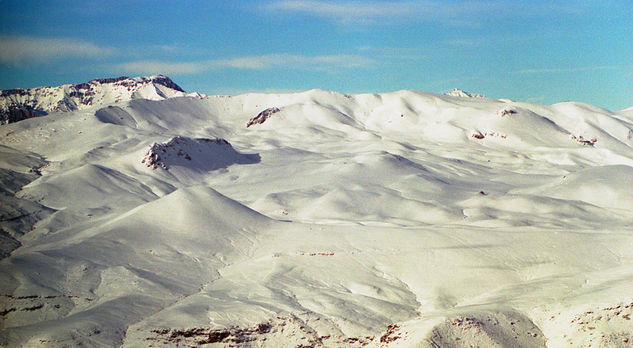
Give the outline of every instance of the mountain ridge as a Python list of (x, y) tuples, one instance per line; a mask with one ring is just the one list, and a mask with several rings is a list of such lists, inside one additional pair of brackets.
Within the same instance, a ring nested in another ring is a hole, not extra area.
[(183, 96), (187, 93), (168, 77), (164, 75), (147, 76), (130, 78), (126, 76), (93, 79), (85, 83), (71, 84), (65, 84), (57, 86), (47, 86), (25, 89), (19, 88), (0, 91), (0, 123), (4, 124), (16, 122), (24, 119), (41, 116), (54, 112), (64, 112), (81, 110), (89, 107), (110, 104), (135, 99), (148, 99), (159, 100), (177, 96)]
[(455, 88), (443, 94), (446, 95), (456, 97), (477, 98), (486, 98), (484, 95), (475, 93), (468, 92), (457, 88)]

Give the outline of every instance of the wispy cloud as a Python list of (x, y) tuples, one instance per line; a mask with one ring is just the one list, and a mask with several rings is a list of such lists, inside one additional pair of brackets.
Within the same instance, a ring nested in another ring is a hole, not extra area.
[(157, 74), (180, 75), (193, 74), (201, 72), (209, 68), (204, 63), (190, 62), (175, 62), (153, 61), (135, 61), (114, 65), (113, 70), (133, 73), (150, 74)]
[(378, 57), (384, 60), (388, 59), (391, 60), (419, 60), (427, 58), (427, 48), (405, 47), (387, 47), (365, 46), (361, 46), (356, 49), (365, 54), (369, 54), (373, 57)]
[(175, 53), (186, 49), (190, 49), (184, 46), (176, 44), (160, 44), (156, 45), (152, 45), (148, 48), (153, 49), (159, 51), (170, 53)]
[(538, 16), (546, 14), (559, 13), (572, 14), (580, 11), (579, 6), (551, 3), (528, 5), (499, 0), (459, 1), (441, 1), (437, 0), (415, 1), (410, 0), (392, 1), (379, 0), (367, 1), (339, 0), (277, 0), (259, 7), (265, 11), (272, 12), (289, 12), (305, 14), (323, 18), (344, 24), (372, 24), (387, 23), (392, 24), (404, 21), (435, 22), (458, 26), (470, 26), (477, 25), (477, 17), (522, 16)]
[(617, 69), (622, 66), (616, 65), (612, 65), (610, 66), (590, 66), (584, 67), (562, 68), (551, 68), (529, 69), (525, 69), (514, 71), (512, 73), (519, 74), (532, 74), (555, 73), (559, 73), (578, 72), (589, 71), (608, 70)]
[(219, 87), (221, 88), (216, 88), (208, 92), (207, 94), (216, 95), (234, 95), (258, 93), (267, 94), (282, 94), (295, 93), (305, 91), (301, 89), (277, 88), (255, 89), (248, 89), (229, 87)]
[(65, 38), (44, 38), (24, 36), (0, 36), (0, 62), (16, 65), (28, 62), (39, 62), (52, 59), (61, 59), (71, 57), (75, 57), (92, 58), (111, 55), (117, 52), (115, 48), (99, 45), (79, 39)]
[(357, 55), (328, 55), (312, 56), (281, 54), (270, 54), (268, 55), (239, 57), (224, 59), (211, 60), (196, 62), (139, 61), (129, 62), (116, 65), (113, 69), (134, 73), (144, 73), (155, 74), (160, 73), (177, 75), (180, 74), (195, 74), (203, 71), (223, 69), (262, 70), (283, 67), (290, 69), (329, 71), (344, 69), (369, 68), (375, 66), (375, 61), (369, 58)]
[(301, 0), (278, 0), (263, 6), (263, 10), (302, 13), (332, 20), (340, 23), (355, 24), (392, 23), (404, 20), (416, 20), (420, 21), (439, 20), (447, 21), (456, 25), (467, 24), (464, 17), (469, 14), (480, 13), (492, 10), (500, 6), (500, 2), (484, 2), (480, 1), (459, 3), (438, 1), (369, 1), (365, 2), (344, 0), (345, 1)]
[(342, 22), (362, 22), (373, 21), (381, 18), (404, 17), (409, 17), (413, 7), (417, 7), (414, 3), (410, 2), (402, 3), (378, 2), (362, 3), (345, 1), (333, 2), (310, 0), (305, 1), (293, 0), (284, 0), (271, 3), (264, 6), (265, 9), (273, 11), (282, 11), (303, 13), (336, 20)]
[(355, 55), (326, 55), (312, 56), (285, 54), (268, 54), (270, 55), (253, 56), (216, 60), (208, 61), (207, 65), (211, 68), (259, 69), (267, 69), (281, 66), (299, 69), (305, 69), (328, 70), (334, 68), (343, 68), (347, 69), (354, 68), (366, 68), (374, 65), (376, 63), (371, 59), (363, 56)]
[(531, 103), (543, 103), (546, 98), (545, 95), (540, 95), (542, 96), (534, 97), (529, 97), (525, 99), (526, 102)]
[(498, 46), (502, 45), (507, 48), (510, 45), (523, 45), (545, 39), (555, 41), (555, 40), (568, 39), (568, 36), (558, 33), (544, 33), (542, 32), (537, 34), (511, 34), (487, 36), (473, 36), (448, 39), (442, 41), (446, 46), (454, 48), (476, 48), (486, 46)]
[[(485, 78), (481, 76), (462, 76), (458, 78), (453, 78), (440, 80), (430, 81), (424, 84), (424, 87), (430, 90), (439, 90), (445, 92), (453, 88), (465, 88), (464, 85), (466, 84), (471, 85), (477, 81), (485, 81)], [(477, 92), (476, 90), (473, 92)]]

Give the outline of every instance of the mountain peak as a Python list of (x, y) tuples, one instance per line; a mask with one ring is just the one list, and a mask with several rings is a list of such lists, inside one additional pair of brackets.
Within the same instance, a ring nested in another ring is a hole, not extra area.
[(51, 112), (63, 112), (81, 110), (89, 107), (122, 102), (134, 99), (145, 99), (160, 100), (177, 96), (183, 96), (186, 92), (168, 77), (163, 75), (155, 75), (130, 78), (126, 76), (93, 79), (85, 83), (71, 84), (49, 87), (40, 87), (28, 89), (13, 89), (0, 91), (0, 123), (10, 123), (33, 117), (41, 116)]
[(455, 97), (480, 98), (485, 98), (485, 96), (480, 94), (472, 93), (456, 88), (455, 88), (450, 91), (443, 94)]

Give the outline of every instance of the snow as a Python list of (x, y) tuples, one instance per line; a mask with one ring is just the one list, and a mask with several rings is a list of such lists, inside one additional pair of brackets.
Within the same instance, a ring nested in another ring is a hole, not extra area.
[(59, 112), (0, 126), (0, 229), (0, 346), (296, 346), (481, 346), (492, 347), (631, 346), (633, 304), (633, 199), (633, 121), (623, 110), (615, 113), (576, 101), (547, 106), (518, 102), (411, 91), (351, 95), (319, 90), (288, 94), (247, 94), (236, 96), (184, 95), (148, 82), (156, 77), (130, 79), (140, 88), (123, 101), (107, 99), (73, 112)]

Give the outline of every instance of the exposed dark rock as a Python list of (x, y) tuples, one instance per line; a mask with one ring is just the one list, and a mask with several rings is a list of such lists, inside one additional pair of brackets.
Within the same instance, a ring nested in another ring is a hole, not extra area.
[(499, 111), (499, 115), (502, 117), (508, 116), (513, 114), (517, 114), (517, 111), (512, 109), (504, 109)]
[(32, 109), (32, 108), (21, 106), (17, 106), (19, 107), (11, 108), (5, 112), (0, 111), (0, 123), (11, 123), (20, 121), (25, 119), (47, 115), (46, 111)]
[(182, 88), (175, 83), (169, 78), (165, 76), (159, 75), (159, 76), (153, 79), (154, 83), (159, 84), (174, 90), (182, 92), (185, 92)]
[(249, 127), (256, 124), (261, 124), (265, 122), (272, 115), (280, 111), (280, 109), (276, 107), (272, 107), (272, 108), (265, 109), (256, 116), (249, 120), (246, 127), (248, 128)]
[(596, 138), (588, 139), (585, 138), (581, 135), (577, 137), (573, 135), (572, 134), (571, 138), (581, 144), (587, 146), (594, 146), (594, 145), (597, 141), (597, 139)]
[(129, 77), (125, 76), (120, 76), (122, 77), (110, 78), (103, 78), (95, 79), (88, 81), (91, 83), (96, 83), (105, 84), (118, 82), (124, 80), (130, 79)]
[(4, 90), (0, 91), (0, 96), (20, 95), (27, 95), (29, 90), (27, 89), (12, 89), (8, 90)]

